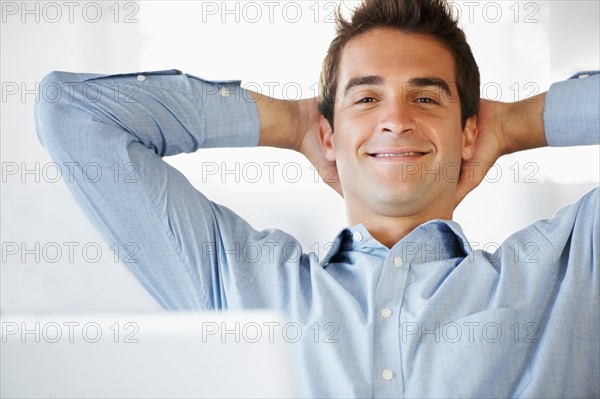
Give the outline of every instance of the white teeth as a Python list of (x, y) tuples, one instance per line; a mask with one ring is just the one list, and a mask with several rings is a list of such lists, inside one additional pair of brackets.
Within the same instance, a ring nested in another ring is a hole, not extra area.
[(408, 152), (404, 153), (399, 153), (401, 154), (393, 153), (389, 153), (375, 154), (375, 157), (389, 157), (408, 156), (419, 155), (422, 153), (414, 152)]

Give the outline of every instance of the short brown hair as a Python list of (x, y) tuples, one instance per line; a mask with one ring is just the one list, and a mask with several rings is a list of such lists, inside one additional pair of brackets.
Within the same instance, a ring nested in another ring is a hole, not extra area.
[(480, 79), (479, 70), (463, 31), (458, 26), (458, 21), (452, 14), (451, 8), (445, 0), (366, 0), (354, 11), (351, 21), (344, 20), (339, 8), (337, 14), (337, 34), (331, 43), (323, 63), (320, 81), (319, 110), (328, 121), (333, 129), (333, 115), (335, 98), (337, 89), (339, 64), (343, 48), (352, 38), (376, 28), (394, 28), (404, 32), (430, 35), (448, 48), (454, 59), (456, 84), (461, 105), (461, 114), (462, 128), (464, 129), (467, 119), (478, 112), (480, 97)]

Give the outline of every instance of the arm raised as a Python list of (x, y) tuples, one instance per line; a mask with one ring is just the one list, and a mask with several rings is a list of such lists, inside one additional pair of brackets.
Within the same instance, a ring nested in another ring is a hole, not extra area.
[(472, 157), (463, 161), (457, 189), (455, 204), (459, 204), (467, 194), (480, 184), (489, 168), (500, 156), (520, 151), (547, 146), (570, 146), (599, 144), (600, 128), (600, 74), (583, 73), (575, 76), (567, 81), (555, 83), (549, 91), (528, 99), (513, 103), (506, 103), (482, 100), (477, 118), (477, 137), (475, 151)]

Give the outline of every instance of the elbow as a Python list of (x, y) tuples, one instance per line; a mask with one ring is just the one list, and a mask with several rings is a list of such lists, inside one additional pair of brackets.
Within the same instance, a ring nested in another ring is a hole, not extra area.
[(39, 83), (37, 97), (33, 111), (34, 111), (35, 129), (39, 140), (44, 147), (48, 148), (48, 144), (57, 138), (60, 133), (62, 121), (66, 116), (66, 108), (63, 97), (63, 92), (65, 85), (64, 77), (60, 76), (65, 72), (53, 71), (45, 76)]
[(53, 71), (43, 77), (38, 86), (37, 100), (33, 108), (36, 134), (42, 146), (46, 148), (53, 158), (58, 158), (76, 149), (81, 138), (79, 132), (82, 126), (81, 112), (88, 106), (73, 93), (73, 85), (80, 81), (79, 74), (60, 71)]

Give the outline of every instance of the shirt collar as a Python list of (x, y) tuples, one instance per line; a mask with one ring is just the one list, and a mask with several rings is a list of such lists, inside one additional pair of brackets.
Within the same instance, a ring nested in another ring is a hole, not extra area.
[(350, 227), (345, 227), (338, 232), (330, 248), (323, 259), (319, 262), (322, 267), (326, 267), (334, 256), (343, 251), (368, 251), (376, 248), (380, 248), (386, 251), (399, 251), (404, 260), (413, 263), (420, 263), (457, 257), (466, 257), (472, 253), (472, 249), (462, 229), (458, 223), (450, 220), (431, 220), (417, 227), (403, 239), (394, 245), (391, 250), (372, 237), (363, 223)]

